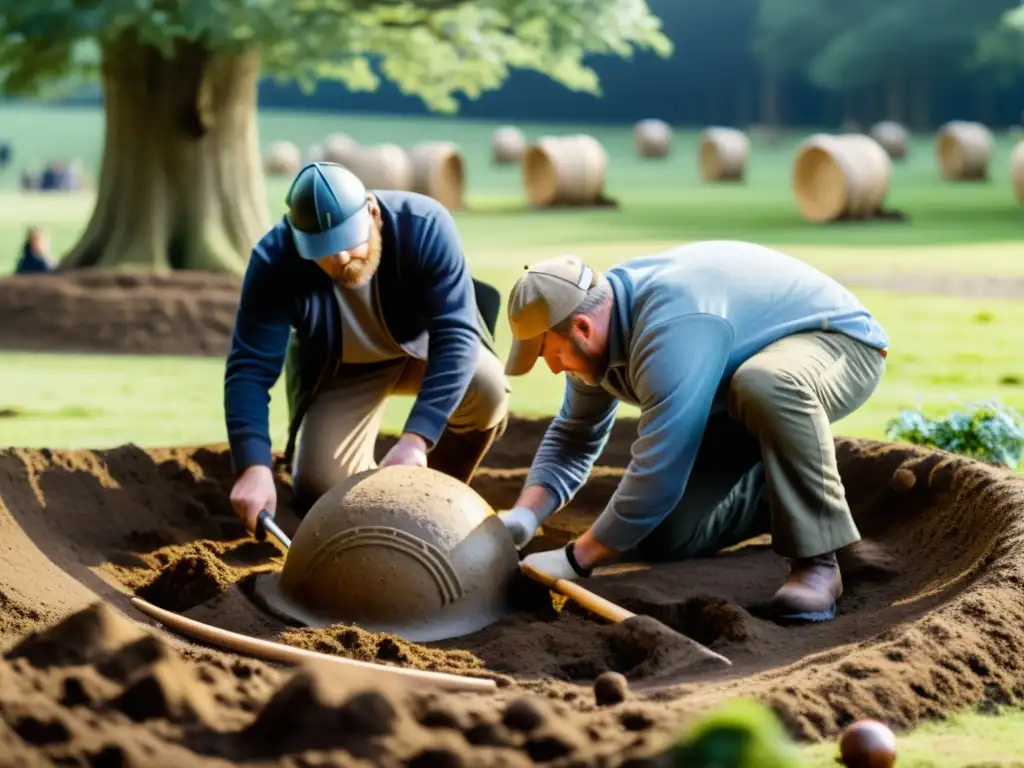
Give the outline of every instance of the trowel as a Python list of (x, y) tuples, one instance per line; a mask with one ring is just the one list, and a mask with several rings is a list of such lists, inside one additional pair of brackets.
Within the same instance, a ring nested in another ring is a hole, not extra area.
[[(576, 582), (555, 577), (525, 563), (520, 563), (520, 569), (527, 577), (572, 600), (584, 608), (612, 623), (626, 622), (638, 616), (634, 613), (590, 591)], [(681, 633), (652, 617), (644, 619), (656, 625), (661, 635), (665, 637), (677, 638), (679, 642), (692, 647), (704, 658), (725, 666), (732, 666), (731, 660), (690, 637)]]
[(260, 540), (264, 539), (267, 533), (274, 537), (286, 550), (290, 548), (292, 542), (289, 538), (276, 523), (274, 519), (274, 514), (266, 509), (262, 509), (257, 518), (256, 533), (256, 538)]

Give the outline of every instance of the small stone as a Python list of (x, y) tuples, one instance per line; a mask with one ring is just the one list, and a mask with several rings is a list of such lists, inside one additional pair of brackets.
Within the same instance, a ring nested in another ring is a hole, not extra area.
[(621, 703), (626, 699), (629, 689), (628, 682), (623, 674), (616, 672), (606, 672), (598, 676), (593, 685), (595, 701), (599, 706), (607, 706)]
[(502, 722), (509, 730), (524, 732), (529, 732), (540, 726), (544, 719), (544, 714), (536, 703), (528, 699), (522, 698), (510, 702), (503, 713)]
[(916, 483), (916, 476), (914, 472), (905, 468), (899, 468), (894, 472), (891, 483), (893, 490), (900, 492), (904, 492), (913, 488)]
[(855, 722), (844, 730), (839, 741), (840, 763), (848, 768), (892, 768), (896, 758), (896, 747), (895, 736), (889, 727), (877, 720), (866, 718)]

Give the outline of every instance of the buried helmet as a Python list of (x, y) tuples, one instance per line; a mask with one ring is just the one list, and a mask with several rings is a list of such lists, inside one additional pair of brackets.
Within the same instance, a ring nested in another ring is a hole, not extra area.
[(470, 487), (438, 471), (423, 467), (395, 466), (368, 470), (350, 477), (323, 495), (310, 509), (296, 531), (280, 574), (261, 574), (256, 581), (256, 597), (272, 613), (291, 622), (314, 627), (351, 623), (370, 631), (394, 634), (412, 642), (429, 642), (462, 636), (482, 629), (510, 613), (510, 590), (518, 571), (519, 555), (503, 523), (483, 498)]

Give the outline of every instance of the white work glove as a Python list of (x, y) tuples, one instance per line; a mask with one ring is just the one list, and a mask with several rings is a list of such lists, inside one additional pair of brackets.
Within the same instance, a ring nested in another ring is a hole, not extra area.
[(499, 512), (498, 514), (512, 538), (517, 550), (526, 545), (533, 537), (540, 524), (536, 515), (531, 509), (524, 507), (515, 507), (509, 510)]
[(532, 554), (522, 560), (522, 564), (530, 566), (554, 578), (575, 581), (581, 577), (569, 562), (565, 547), (554, 550), (544, 551)]

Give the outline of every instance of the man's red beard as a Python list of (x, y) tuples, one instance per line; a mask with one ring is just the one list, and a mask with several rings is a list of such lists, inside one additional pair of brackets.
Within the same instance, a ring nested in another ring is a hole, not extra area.
[(364, 259), (353, 259), (346, 265), (338, 268), (332, 261), (330, 275), (333, 281), (345, 288), (354, 288), (362, 285), (371, 279), (377, 270), (381, 259), (382, 240), (379, 228), (375, 223), (370, 230), (368, 256)]

